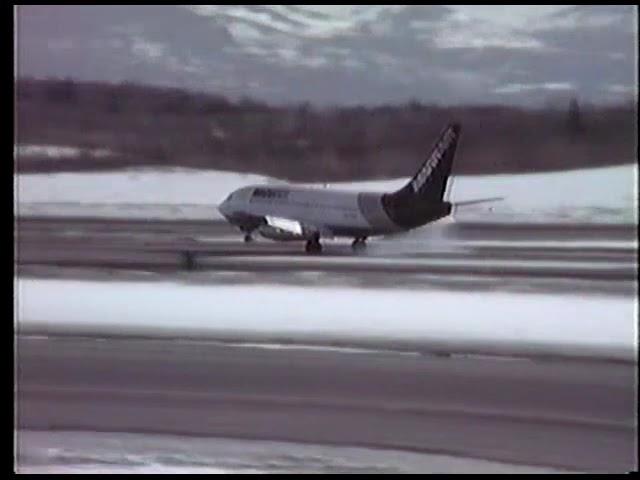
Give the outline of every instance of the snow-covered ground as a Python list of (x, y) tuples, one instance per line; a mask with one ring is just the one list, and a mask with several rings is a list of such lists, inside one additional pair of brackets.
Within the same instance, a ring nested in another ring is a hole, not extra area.
[(549, 468), (514, 465), (485, 460), (434, 454), (405, 452), (396, 450), (377, 450), (355, 447), (318, 445), (256, 440), (185, 437), (170, 435), (104, 432), (54, 431), (20, 431), (17, 435), (18, 452), (18, 473), (71, 473), (90, 474), (94, 473), (181, 474), (193, 474), (318, 473), (388, 473), (392, 472), (403, 473), (568, 473)]
[[(179, 169), (136, 169), (96, 173), (21, 174), (16, 176), (17, 215), (64, 215), (148, 218), (184, 218), (201, 219), (221, 218), (216, 207), (231, 191), (243, 186), (255, 184), (287, 184), (283, 181), (259, 175), (177, 168)], [(470, 206), (456, 210), (456, 218), (473, 220), (531, 222), (600, 222), (633, 223), (637, 222), (638, 196), (637, 187), (638, 167), (635, 163), (621, 166), (563, 172), (515, 175), (465, 176), (454, 177), (450, 184), (448, 199), (453, 202), (486, 197), (506, 197), (502, 202)], [(329, 187), (350, 190), (388, 191), (401, 187), (408, 179), (401, 179), (330, 184)], [(318, 188), (324, 188), (323, 184), (313, 184)]]
[(637, 332), (635, 299), (623, 297), (586, 297), (575, 295), (552, 295), (475, 292), (407, 291), (349, 288), (313, 288), (278, 286), (208, 286), (169, 282), (112, 282), (30, 279), (16, 279), (18, 331), (23, 334), (61, 334), (73, 332), (77, 334), (166, 336), (196, 339), (213, 339), (240, 342), (290, 342), (309, 345), (317, 344), (387, 349), (402, 348), (409, 349), (440, 348), (469, 353), (506, 354), (540, 354), (581, 355), (630, 360), (636, 360)]
[(181, 168), (175, 169), (133, 169), (99, 173), (16, 174), (17, 211), (19, 215), (90, 216), (124, 218), (199, 219), (222, 219), (216, 207), (231, 191), (247, 185), (285, 182), (258, 175)]
[(113, 152), (107, 149), (101, 148), (92, 149), (69, 146), (41, 145), (35, 145), (27, 144), (14, 147), (14, 157), (23, 156), (33, 158), (54, 159), (67, 160), (71, 158), (80, 159), (86, 157), (91, 157), (98, 158), (115, 156)]

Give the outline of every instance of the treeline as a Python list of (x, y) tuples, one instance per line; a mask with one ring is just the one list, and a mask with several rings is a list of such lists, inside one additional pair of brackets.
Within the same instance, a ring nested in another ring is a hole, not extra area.
[(463, 135), (454, 169), (456, 173), (475, 174), (544, 171), (635, 162), (637, 103), (600, 107), (582, 105), (575, 99), (563, 105), (541, 109), (525, 109), (503, 106), (478, 106), (448, 107), (411, 102), (407, 104), (367, 107), (316, 108), (308, 104), (293, 106), (274, 106), (249, 98), (234, 101), (219, 95), (127, 83), (117, 84), (78, 82), (68, 79), (37, 80), (23, 78), (16, 82), (17, 141), (19, 145), (58, 145), (109, 149), (113, 156), (64, 159), (31, 156), (18, 158), (17, 170), (34, 172), (110, 168), (151, 165), (190, 167), (255, 172), (299, 181), (338, 180), (407, 176), (415, 170), (446, 123), (454, 119), (462, 123)]

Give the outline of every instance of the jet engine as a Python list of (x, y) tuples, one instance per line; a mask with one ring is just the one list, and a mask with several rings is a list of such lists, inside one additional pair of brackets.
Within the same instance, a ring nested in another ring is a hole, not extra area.
[(257, 230), (260, 235), (268, 239), (280, 241), (295, 241), (306, 240), (308, 236), (305, 236), (301, 231), (300, 233), (276, 227), (268, 224), (265, 224), (260, 226)]
[(258, 233), (262, 236), (269, 239), (282, 241), (307, 240), (312, 236), (313, 232), (309, 229), (304, 227), (300, 222), (293, 220), (283, 218), (267, 216), (265, 219), (265, 223), (258, 228)]

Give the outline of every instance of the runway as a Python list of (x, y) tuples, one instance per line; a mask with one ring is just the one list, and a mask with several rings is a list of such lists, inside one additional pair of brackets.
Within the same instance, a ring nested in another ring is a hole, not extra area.
[(636, 367), (632, 364), (511, 360), (484, 358), (446, 358), (388, 353), (347, 353), (326, 350), (266, 349), (191, 342), (69, 338), (22, 338), (18, 338), (17, 427), (24, 430), (63, 430), (118, 431), (275, 440), (435, 453), (586, 472), (625, 472), (637, 467)]
[[(456, 472), (452, 458), (483, 459), (513, 465), (583, 472), (625, 472), (637, 468), (637, 361), (616, 361), (549, 356), (515, 357), (413, 350), (382, 351), (321, 345), (242, 345), (183, 338), (108, 336), (81, 337), (77, 332), (16, 336), (16, 429), (21, 433), (70, 431), (184, 435), (196, 439), (202, 437), (267, 440), (380, 449), (373, 457), (383, 463), (387, 450), (448, 455), (447, 465)], [(218, 286), (295, 286), (369, 289), (369, 293), (410, 290), (423, 299), (423, 292), (440, 297), (448, 291), (529, 294), (560, 298), (567, 294), (578, 303), (588, 294), (593, 302), (614, 296), (624, 305), (637, 293), (637, 239), (634, 225), (587, 225), (451, 223), (392, 237), (370, 240), (366, 252), (355, 254), (347, 241), (326, 241), (322, 255), (306, 255), (300, 243), (275, 243), (262, 239), (245, 245), (240, 234), (225, 223), (29, 217), (16, 220), (16, 274), (19, 278), (95, 280), (107, 307), (112, 300), (103, 285), (124, 280), (214, 289)], [(493, 295), (482, 296), (488, 307), (475, 317), (481, 322), (492, 321)], [(528, 296), (530, 318), (555, 312), (539, 310), (536, 295)], [(587, 306), (576, 305), (557, 317), (558, 328), (569, 328), (562, 322)], [(414, 472), (447, 470), (430, 466), (426, 456)], [(310, 460), (306, 456), (296, 471), (309, 471)], [(175, 325), (184, 325), (183, 312), (177, 312)], [(613, 316), (617, 325), (628, 321), (625, 315)], [(116, 321), (134, 322), (121, 314)]]
[(224, 222), (189, 221), (185, 222), (62, 218), (34, 218), (19, 219), (16, 225), (18, 273), (22, 275), (86, 276), (89, 270), (96, 276), (104, 275), (105, 270), (125, 276), (141, 271), (167, 275), (194, 273), (214, 282), (223, 274), (226, 282), (230, 273), (252, 275), (252, 281), (285, 282), (293, 276), (314, 273), (316, 284), (350, 284), (384, 286), (439, 286), (447, 288), (513, 288), (538, 291), (570, 291), (633, 294), (637, 275), (637, 244), (634, 226), (604, 225), (568, 225), (452, 224), (435, 226), (396, 236), (370, 240), (366, 251), (355, 254), (347, 241), (326, 241), (322, 255), (311, 256), (304, 253), (301, 242), (279, 243), (261, 239), (248, 244), (243, 243), (240, 234)]

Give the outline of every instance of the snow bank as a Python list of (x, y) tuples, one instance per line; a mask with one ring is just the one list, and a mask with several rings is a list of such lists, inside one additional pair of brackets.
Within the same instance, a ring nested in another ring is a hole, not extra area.
[(582, 355), (631, 360), (636, 360), (636, 338), (635, 302), (632, 298), (535, 295), (531, 294), (394, 291), (348, 288), (330, 288), (308, 289), (301, 287), (267, 286), (215, 286), (188, 285), (169, 282), (90, 282), (63, 280), (17, 279), (18, 329), (21, 333), (45, 334), (74, 332), (79, 334), (173, 336), (224, 340), (357, 346), (373, 348), (444, 348), (448, 350), (480, 353)]
[[(94, 215), (124, 217), (141, 215), (140, 208), (153, 218), (221, 218), (215, 207), (233, 190), (250, 184), (287, 184), (284, 181), (259, 175), (177, 168), (179, 169), (142, 169), (97, 173), (24, 174), (15, 176), (19, 215)], [(461, 176), (452, 178), (448, 199), (452, 202), (485, 197), (506, 197), (502, 202), (470, 206), (458, 209), (455, 214), (458, 219), (497, 221), (592, 222), (636, 223), (637, 219), (637, 184), (638, 166), (633, 164), (614, 167), (538, 174), (477, 176)], [(336, 183), (327, 186), (346, 190), (390, 191), (402, 186), (408, 179)], [(323, 189), (323, 184), (310, 184)]]
[[(389, 449), (382, 450), (340, 445), (305, 444), (269, 440), (214, 438), (173, 435), (124, 433), (119, 432), (45, 431), (19, 430), (16, 437), (19, 454), (17, 465), (18, 473), (142, 474), (214, 474), (297, 473), (302, 470), (306, 473), (330, 473), (387, 472), (392, 469), (402, 473), (448, 472), (463, 473), (556, 473), (553, 469), (439, 454), (416, 453)], [(564, 470), (557, 473), (568, 473)]]
[(161, 205), (218, 205), (232, 190), (251, 184), (273, 183), (275, 180), (260, 175), (178, 168), (180, 169), (130, 169), (118, 171), (95, 173), (76, 172), (72, 173), (38, 174), (17, 174), (18, 198), (19, 203), (54, 203), (105, 204), (113, 205), (126, 204)]
[(92, 149), (69, 146), (45, 145), (35, 145), (27, 144), (14, 147), (14, 157), (19, 156), (53, 159), (62, 159), (66, 160), (70, 158), (74, 158), (78, 159), (86, 156), (99, 158), (115, 156), (113, 152), (107, 149), (102, 148)]

